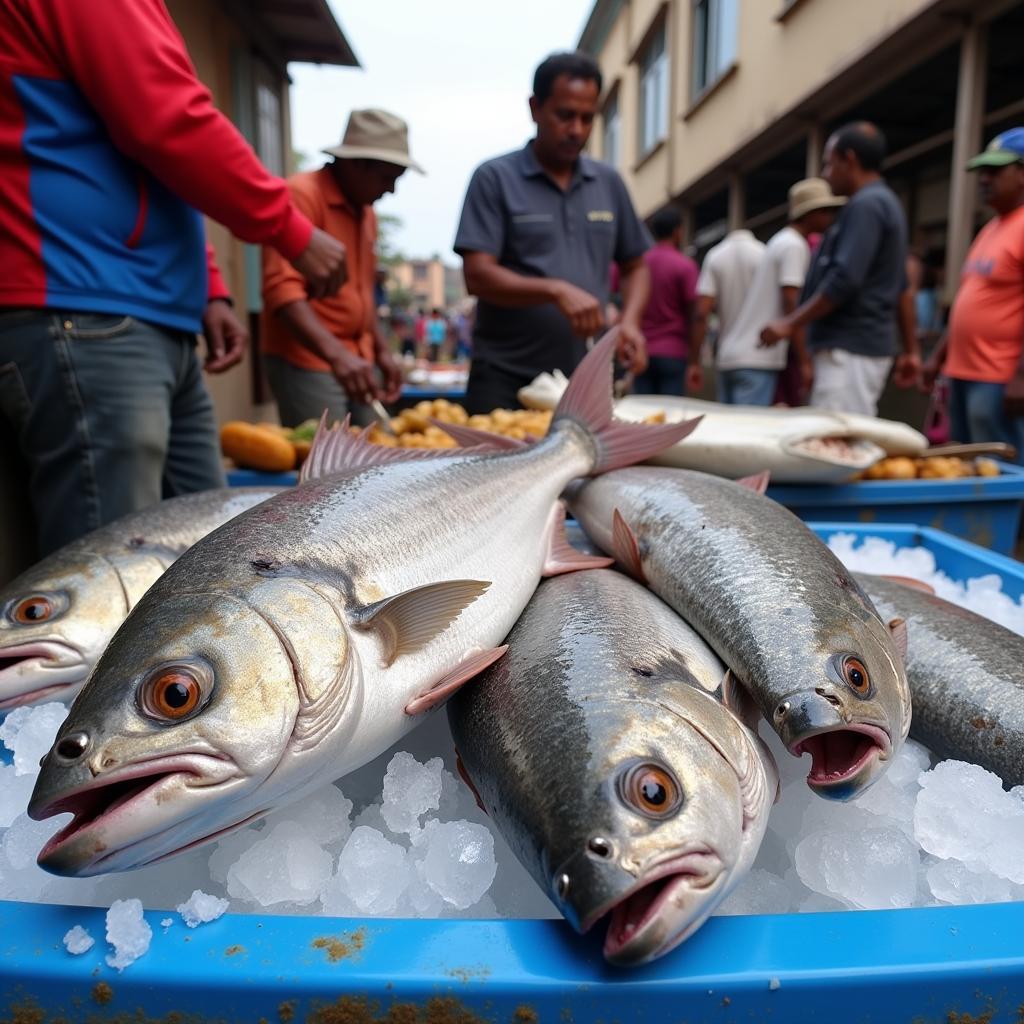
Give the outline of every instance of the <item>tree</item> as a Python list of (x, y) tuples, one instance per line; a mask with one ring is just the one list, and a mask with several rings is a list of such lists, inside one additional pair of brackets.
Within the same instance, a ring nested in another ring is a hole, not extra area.
[(394, 245), (394, 235), (403, 227), (403, 221), (399, 216), (389, 213), (380, 213), (377, 217), (378, 234), (377, 245), (377, 257), (379, 263), (389, 266), (393, 266), (404, 261), (405, 257)]

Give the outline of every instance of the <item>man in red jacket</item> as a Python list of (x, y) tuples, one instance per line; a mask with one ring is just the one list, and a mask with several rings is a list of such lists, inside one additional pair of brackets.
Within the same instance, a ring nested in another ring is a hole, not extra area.
[(41, 555), (110, 520), (167, 496), (224, 484), (214, 414), (195, 352), (195, 335), (204, 332), (209, 346), (208, 371), (220, 372), (242, 359), (246, 338), (204, 239), (201, 210), (247, 242), (270, 244), (306, 277), (311, 298), (331, 294), (345, 281), (345, 247), (312, 225), (292, 204), (285, 181), (270, 175), (197, 78), (185, 46), (161, 0), (0, 0), (0, 352), (0, 439), (9, 432), (27, 464)]

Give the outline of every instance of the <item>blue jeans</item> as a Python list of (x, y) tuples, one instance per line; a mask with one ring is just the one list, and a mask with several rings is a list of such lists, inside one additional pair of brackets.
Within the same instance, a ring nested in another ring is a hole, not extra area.
[(213, 406), (204, 384), (192, 335), (147, 323), (128, 316), (24, 309), (0, 313), (0, 418), (14, 437), (28, 472), (26, 486), (36, 521), (39, 557), (100, 526), (167, 497), (225, 485)]
[(646, 370), (635, 378), (633, 393), (638, 394), (685, 395), (686, 359), (662, 356), (651, 356)]
[(718, 371), (718, 400), (723, 403), (742, 405), (769, 406), (773, 404), (780, 371), (748, 368), (734, 370)]
[(1005, 385), (997, 383), (981, 382), (950, 378), (950, 390), (949, 413), (952, 438), (960, 443), (1003, 442), (1016, 446), (1018, 463), (1024, 461), (1024, 419), (1006, 415), (1003, 405)]

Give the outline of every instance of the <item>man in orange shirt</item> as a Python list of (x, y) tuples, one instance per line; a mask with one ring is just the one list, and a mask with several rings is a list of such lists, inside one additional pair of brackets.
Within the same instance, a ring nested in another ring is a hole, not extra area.
[(381, 110), (353, 110), (341, 145), (323, 151), (336, 159), (317, 171), (296, 174), (287, 179), (294, 203), (310, 220), (345, 246), (349, 277), (338, 293), (318, 299), (309, 299), (302, 277), (272, 249), (264, 247), (261, 336), (268, 377), (283, 425), (292, 426), (328, 411), (329, 418), (340, 420), (349, 412), (356, 423), (370, 421), (364, 404), (376, 399), (390, 401), (399, 397), (402, 376), (379, 328), (374, 297), (377, 227), (373, 203), (392, 191), (406, 168), (423, 171), (409, 156), (407, 124), (399, 118)]
[(951, 432), (961, 442), (1002, 441), (1016, 446), (1019, 460), (1024, 458), (1024, 272), (1024, 128), (1014, 128), (996, 137), (983, 153), (970, 160), (967, 169), (978, 170), (981, 197), (997, 214), (979, 232), (967, 255), (946, 335), (940, 342), (924, 370), (923, 386), (929, 390), (940, 371), (951, 380), (950, 403)]

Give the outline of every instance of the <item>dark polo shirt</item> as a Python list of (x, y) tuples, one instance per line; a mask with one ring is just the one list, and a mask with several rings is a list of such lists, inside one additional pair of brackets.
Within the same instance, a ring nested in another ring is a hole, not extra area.
[[(590, 293), (604, 305), (609, 296), (609, 273), (612, 262), (624, 263), (641, 256), (651, 244), (645, 229), (636, 214), (621, 178), (611, 167), (582, 155), (565, 192), (541, 167), (530, 143), (523, 148), (488, 161), (475, 170), (467, 192), (453, 249), (460, 255), (475, 251), (494, 255), (502, 266), (526, 276), (564, 279)], [(526, 381), (539, 373), (557, 368), (569, 375), (583, 356), (585, 340), (574, 335), (567, 320), (553, 303), (516, 308), (502, 307), (482, 300), (478, 303), (473, 343), (473, 364), (486, 364), (490, 370)]]

